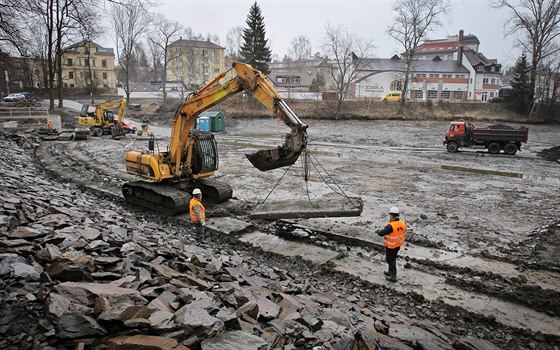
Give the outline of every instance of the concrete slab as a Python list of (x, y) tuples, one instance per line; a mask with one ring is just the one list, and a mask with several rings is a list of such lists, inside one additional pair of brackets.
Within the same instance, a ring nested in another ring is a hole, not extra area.
[(211, 229), (227, 234), (232, 235), (244, 233), (251, 229), (252, 225), (251, 223), (229, 217), (217, 217), (215, 218), (210, 218), (206, 220), (206, 224), (207, 228)]
[(363, 203), (361, 198), (353, 197), (348, 198), (347, 197), (332, 199), (320, 199), (311, 201), (294, 201), (290, 200), (282, 201), (269, 202), (257, 206), (250, 215), (251, 218), (262, 219), (278, 219), (301, 218), (334, 217), (360, 216), (363, 208)]

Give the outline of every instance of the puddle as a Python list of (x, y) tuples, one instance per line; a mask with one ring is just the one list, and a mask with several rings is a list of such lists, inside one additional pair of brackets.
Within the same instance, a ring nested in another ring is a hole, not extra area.
[(352, 252), (337, 260), (338, 253), (333, 251), (312, 245), (285, 240), (276, 236), (259, 232), (242, 235), (239, 239), (268, 251), (287, 256), (300, 256), (304, 259), (316, 263), (323, 263), (330, 260), (334, 265), (335, 270), (350, 274), (377, 285), (386, 285), (402, 293), (416, 293), (431, 301), (440, 301), (478, 314), (495, 316), (496, 321), (508, 326), (519, 328), (529, 329), (534, 332), (538, 332), (560, 336), (560, 318), (552, 317), (523, 306), (501, 300), (490, 296), (462, 290), (456, 287), (445, 283), (445, 278), (428, 274), (420, 271), (404, 269), (402, 259), (398, 262), (399, 282), (393, 283), (385, 280), (383, 273), (386, 267), (384, 259), (384, 253), (378, 253), (371, 258), (365, 259)]

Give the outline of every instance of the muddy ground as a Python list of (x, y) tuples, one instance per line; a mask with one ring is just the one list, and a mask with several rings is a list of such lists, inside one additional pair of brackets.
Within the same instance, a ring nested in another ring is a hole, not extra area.
[[(272, 251), (272, 255), (265, 255), (273, 264), (287, 264), (304, 276), (314, 276), (314, 283), (323, 283), (330, 293), (357, 293), (418, 319), (438, 319), (455, 332), (473, 334), (489, 340), (501, 348), (522, 349), (557, 349), (560, 329), (560, 164), (542, 159), (536, 153), (559, 144), (560, 127), (556, 125), (529, 125), (529, 141), (516, 156), (490, 155), (484, 151), (466, 150), (453, 154), (447, 153), (442, 143), (448, 121), (361, 121), (309, 120), (309, 182), (303, 180), (303, 162), (299, 161), (290, 169), (279, 169), (264, 173), (253, 168), (243, 154), (259, 149), (279, 145), (286, 127), (273, 119), (236, 119), (226, 120), (226, 131), (216, 134), (220, 149), (220, 168), (216, 176), (234, 187), (234, 197), (228, 204), (209, 207), (209, 217), (229, 216), (250, 222), (258, 229), (240, 241), (227, 238), (226, 244), (247, 250), (247, 243), (255, 245), (256, 259), (264, 251)], [(51, 173), (91, 190), (103, 191), (118, 198), (121, 183), (135, 178), (125, 173), (123, 158), (128, 150), (146, 149), (146, 143), (130, 136), (125, 140), (111, 140), (108, 136), (83, 142), (44, 143), (38, 151), (38, 157)], [(252, 209), (269, 195), (267, 202), (286, 200), (312, 203), (320, 198), (362, 197), (364, 205), (362, 215), (357, 217), (298, 220), (251, 221), (248, 217)], [(413, 231), (399, 261), (399, 281), (395, 286), (381, 278), (384, 265), (380, 239), (372, 232), (386, 224), (388, 208), (397, 205)], [(276, 244), (268, 235), (279, 236), (307, 245), (301, 250), (285, 243)], [(157, 130), (162, 136), (158, 142), (160, 149), (165, 148), (168, 129), (161, 125)], [(300, 250), (301, 260), (285, 260), (291, 250)], [(337, 258), (321, 261), (320, 256), (330, 251), (339, 252)], [(124, 207), (128, 210), (146, 213), (144, 209)], [(394, 298), (406, 300), (401, 306)]]

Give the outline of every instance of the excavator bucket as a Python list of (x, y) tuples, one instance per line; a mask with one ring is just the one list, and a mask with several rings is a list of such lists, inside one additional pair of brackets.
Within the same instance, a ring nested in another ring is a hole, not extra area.
[(255, 167), (261, 171), (266, 171), (292, 165), (297, 161), (301, 152), (293, 153), (289, 155), (285, 151), (283, 147), (276, 147), (278, 148), (264, 150), (260, 150), (254, 153), (249, 154), (245, 154), (248, 159), (252, 164)]

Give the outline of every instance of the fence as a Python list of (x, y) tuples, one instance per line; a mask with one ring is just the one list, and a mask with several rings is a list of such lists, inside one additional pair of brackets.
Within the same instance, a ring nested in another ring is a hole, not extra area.
[(32, 119), (43, 120), (45, 121), (41, 123), (41, 126), (46, 127), (48, 119), (52, 121), (52, 128), (59, 130), (62, 128), (61, 119), (60, 115), (53, 115), (49, 114), (48, 108), (44, 107), (0, 107), (0, 121), (12, 121)]

